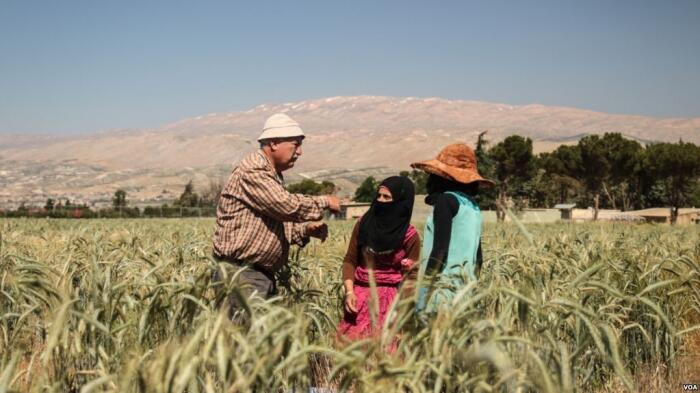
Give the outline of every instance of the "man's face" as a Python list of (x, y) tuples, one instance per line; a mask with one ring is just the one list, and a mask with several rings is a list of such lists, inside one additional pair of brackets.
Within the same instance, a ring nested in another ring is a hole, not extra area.
[(280, 140), (271, 142), (270, 145), (275, 166), (278, 171), (283, 171), (293, 167), (298, 157), (302, 155), (302, 138), (293, 138), (295, 139)]

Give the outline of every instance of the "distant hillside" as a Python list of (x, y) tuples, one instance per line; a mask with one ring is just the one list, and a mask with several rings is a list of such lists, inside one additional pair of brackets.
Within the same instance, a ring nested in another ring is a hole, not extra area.
[[(406, 168), (411, 161), (433, 157), (443, 145), (456, 141), (474, 143), (479, 132), (489, 130), (488, 137), (493, 143), (513, 133), (533, 138), (537, 151), (550, 150), (563, 143), (573, 143), (584, 135), (618, 132), (642, 142), (687, 140), (700, 144), (700, 118), (684, 119), (663, 119), (639, 116), (615, 115), (571, 108), (536, 105), (517, 106), (482, 102), (447, 100), (436, 98), (409, 98), (358, 96), (310, 100), (294, 103), (261, 105), (244, 112), (214, 113), (183, 120), (160, 128), (113, 131), (78, 137), (30, 137), (0, 136), (0, 201), (25, 196), (38, 198), (77, 189), (76, 197), (108, 194), (118, 186), (130, 189), (133, 197), (153, 198), (169, 190), (175, 191), (190, 178), (203, 183), (209, 177), (225, 176), (233, 162), (257, 147), (255, 140), (265, 119), (274, 112), (286, 112), (299, 121), (309, 136), (304, 144), (304, 154), (290, 177), (334, 178), (350, 189), (355, 179), (370, 173), (393, 173)], [(327, 169), (337, 170), (330, 177), (319, 172)]]

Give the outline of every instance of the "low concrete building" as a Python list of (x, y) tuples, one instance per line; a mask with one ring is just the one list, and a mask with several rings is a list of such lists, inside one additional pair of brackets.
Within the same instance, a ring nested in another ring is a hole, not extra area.
[(642, 223), (646, 222), (645, 218), (643, 217), (632, 214), (629, 212), (621, 212), (621, 213), (614, 215), (611, 217), (611, 221), (621, 222), (628, 223)]
[(575, 203), (570, 203), (572, 204), (558, 204), (554, 206), (554, 209), (556, 209), (560, 211), (560, 219), (563, 220), (567, 221), (572, 219), (572, 212), (576, 205)]
[(341, 209), (337, 216), (338, 219), (356, 219), (364, 215), (369, 209), (372, 203), (361, 203), (351, 202), (349, 203), (341, 204)]
[[(671, 208), (666, 207), (664, 208), (652, 208), (629, 212), (629, 214), (644, 218), (648, 222), (666, 224), (671, 224)], [(695, 224), (700, 220), (700, 209), (694, 208), (679, 208), (676, 224), (682, 225)]]
[[(520, 222), (527, 223), (554, 223), (560, 221), (560, 212), (556, 209), (521, 209), (523, 210), (513, 211), (513, 213)], [(493, 223), (497, 222), (497, 212), (494, 210), (482, 210), (481, 212), (483, 223)], [(503, 222), (512, 222), (510, 217), (507, 213)]]
[[(572, 209), (571, 216), (571, 220), (574, 222), (580, 222), (593, 221), (594, 215), (594, 209), (589, 207), (588, 209)], [(598, 217), (597, 217), (599, 221), (614, 221), (618, 217), (621, 212), (620, 210), (606, 209), (599, 209), (598, 212)]]

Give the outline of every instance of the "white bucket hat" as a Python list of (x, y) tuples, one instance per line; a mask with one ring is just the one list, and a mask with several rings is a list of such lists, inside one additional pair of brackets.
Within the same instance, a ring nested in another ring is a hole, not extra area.
[(297, 122), (287, 115), (283, 113), (277, 113), (269, 117), (264, 124), (263, 130), (257, 141), (260, 141), (268, 139), (283, 138), (290, 138), (299, 137), (304, 138), (305, 136), (303, 131)]

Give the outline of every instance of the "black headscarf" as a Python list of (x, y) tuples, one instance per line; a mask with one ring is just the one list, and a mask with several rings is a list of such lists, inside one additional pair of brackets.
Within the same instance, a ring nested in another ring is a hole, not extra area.
[(393, 202), (379, 202), (374, 199), (369, 210), (364, 215), (361, 220), (358, 241), (360, 247), (366, 246), (378, 253), (392, 251), (398, 249), (403, 241), (411, 219), (415, 195), (415, 187), (409, 178), (401, 176), (392, 176), (382, 181), (379, 187), (383, 186), (389, 189), (392, 195)]
[(428, 194), (425, 200), (426, 203), (433, 206), (439, 194), (449, 191), (453, 191), (465, 193), (467, 195), (472, 196), (476, 196), (479, 190), (477, 182), (466, 184), (461, 183), (433, 174), (429, 174), (427, 181), (426, 187)]

